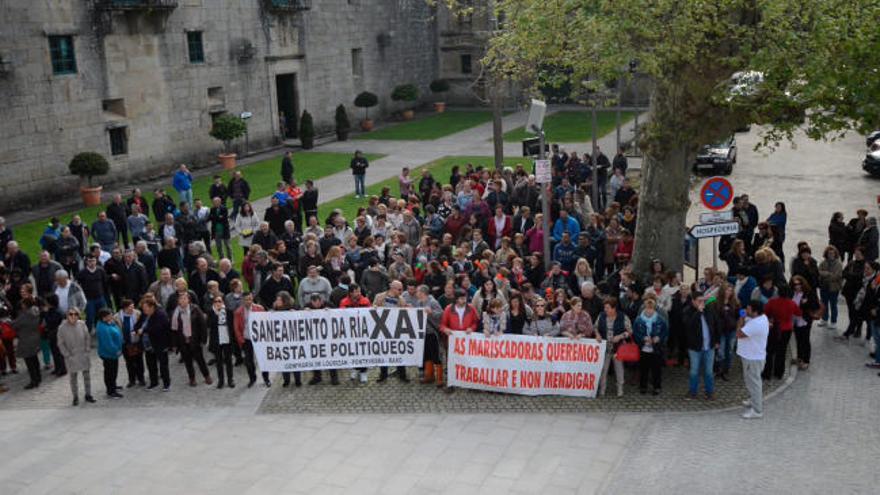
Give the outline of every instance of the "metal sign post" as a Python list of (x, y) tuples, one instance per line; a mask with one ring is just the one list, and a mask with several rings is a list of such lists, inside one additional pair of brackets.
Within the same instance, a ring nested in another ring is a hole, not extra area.
[[(532, 99), (526, 130), (537, 135), (539, 139), (539, 145), (538, 160), (541, 161), (543, 167), (546, 160), (545, 140), (545, 135), (543, 129), (543, 121), (546, 110), (546, 103), (540, 100)], [(551, 213), (550, 202), (550, 198), (552, 194), (552, 179), (545, 184), (542, 184), (542, 217), (544, 261), (545, 270), (550, 271), (552, 254), (550, 251), (550, 217)], [(538, 165), (536, 161), (536, 182), (538, 173)]]

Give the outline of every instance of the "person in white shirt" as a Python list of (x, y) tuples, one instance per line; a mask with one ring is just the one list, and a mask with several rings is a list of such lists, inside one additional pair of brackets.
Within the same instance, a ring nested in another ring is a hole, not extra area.
[(742, 358), (744, 381), (750, 396), (748, 400), (743, 401), (743, 405), (749, 409), (741, 416), (745, 419), (755, 419), (763, 417), (762, 382), (761, 373), (763, 369), (766, 356), (766, 346), (769, 333), (769, 321), (763, 313), (763, 305), (760, 301), (752, 300), (745, 310), (745, 322), (737, 332), (737, 354)]

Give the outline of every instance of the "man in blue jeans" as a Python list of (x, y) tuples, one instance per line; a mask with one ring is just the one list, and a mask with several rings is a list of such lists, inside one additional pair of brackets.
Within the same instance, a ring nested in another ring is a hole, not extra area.
[[(688, 317), (687, 337), (689, 358), (690, 362), (689, 389), (686, 399), (691, 400), (696, 399), (699, 386), (699, 377), (702, 370), (706, 400), (714, 400), (714, 385), (713, 370), (715, 351), (719, 348), (720, 336), (718, 316), (711, 306), (707, 308), (705, 295), (698, 292), (693, 299), (693, 306), (690, 310)], [(716, 301), (711, 304), (718, 304)]]
[(88, 256), (85, 261), (85, 266), (77, 275), (76, 279), (82, 289), (87, 301), (86, 305), (87, 325), (90, 330), (94, 329), (98, 310), (104, 307), (108, 306), (107, 299), (108, 278), (103, 268), (98, 265), (98, 260), (92, 256)]
[(193, 176), (185, 164), (181, 164), (178, 171), (174, 175), (172, 181), (172, 185), (179, 195), (179, 200), (182, 202), (186, 202), (192, 209), (193, 203), (192, 184), (193, 180)]
[(357, 150), (350, 163), (350, 167), (355, 181), (355, 197), (365, 197), (365, 176), (366, 170), (369, 166), (369, 163), (360, 150)]

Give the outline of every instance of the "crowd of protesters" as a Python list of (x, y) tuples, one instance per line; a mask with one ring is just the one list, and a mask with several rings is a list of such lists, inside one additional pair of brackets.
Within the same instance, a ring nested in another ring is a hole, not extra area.
[[(119, 359), (123, 359), (128, 387), (170, 390), (169, 354), (178, 355), (192, 386), (217, 383), (217, 388), (235, 387), (234, 368), (244, 366), (249, 387), (258, 380), (254, 352), (244, 325), (251, 311), (382, 306), (424, 308), (430, 317), (420, 381), (445, 388), (443, 372), (449, 332), (458, 331), (594, 339), (608, 343), (598, 392), (604, 396), (612, 367), (617, 397), (624, 394), (625, 373), (636, 373), (640, 393), (661, 394), (663, 367), (689, 367), (688, 401), (697, 399), (701, 381), (705, 400), (715, 399), (715, 379), (728, 380), (735, 350), (741, 356), (750, 398), (746, 417), (761, 417), (761, 381), (782, 378), (789, 339), (795, 333), (798, 366), (806, 370), (810, 363), (810, 330), (813, 322), (832, 330), (837, 323), (837, 299), (841, 292), (849, 308), (850, 322), (841, 339), (858, 338), (864, 321), (875, 334), (880, 281), (876, 220), (863, 211), (846, 225), (838, 212), (829, 228), (829, 244), (818, 263), (806, 242), (799, 245), (786, 278), (783, 251), (787, 213), (781, 202), (764, 222), (746, 194), (736, 198), (732, 209), (741, 231), (720, 241), (727, 273), (707, 268), (698, 282), (683, 285), (680, 274), (666, 269), (662, 260), (653, 260), (649, 274), (634, 273), (631, 266), (639, 196), (630, 183), (623, 149), (611, 161), (600, 152), (595, 159), (553, 146), (550, 211), (541, 211), (542, 188), (523, 166), (489, 170), (467, 164), (454, 167), (446, 184), (425, 169), (417, 178), (403, 168), (396, 197), (387, 186), (379, 195), (366, 197), (364, 178), (370, 163), (358, 152), (351, 161), (356, 196), (366, 199), (352, 219), (337, 210), (322, 218), (318, 217), (318, 192), (311, 180), (297, 185), (292, 154), (285, 155), (277, 188), (266, 211), (256, 213), (250, 203), (250, 186), (238, 170), (228, 185), (215, 176), (207, 201), (192, 197), (192, 174), (182, 165), (171, 181), (180, 201), (158, 189), (150, 205), (136, 188), (126, 200), (117, 194), (90, 226), (77, 216), (66, 226), (53, 218), (40, 240), (43, 250), (34, 264), (19, 247), (11, 230), (0, 222), (0, 249), (3, 255), (0, 323), (4, 353), (0, 373), (17, 373), (17, 357), (24, 359), (33, 389), (43, 381), (40, 362), (56, 376), (70, 375), (74, 406), (78, 403), (78, 376), (85, 382), (85, 400), (93, 402), (88, 371), (92, 332), (95, 336), (108, 398), (122, 397), (116, 384)], [(630, 364), (614, 357), (624, 343), (638, 346), (638, 358)], [(595, 162), (599, 193), (595, 210), (589, 194)], [(302, 385), (301, 373), (282, 373), (283, 386)], [(367, 369), (351, 370), (351, 380), (367, 383)], [(393, 371), (399, 381), (410, 381), (406, 368)], [(313, 372), (309, 385), (323, 382), (322, 372)], [(240, 255), (229, 248), (233, 237), (244, 250)], [(383, 367), (377, 381), (386, 381), (393, 372)], [(543, 230), (543, 215), (550, 215), (550, 232)], [(337, 370), (329, 371), (331, 384), (339, 384)], [(544, 237), (550, 237), (551, 252), (544, 253)], [(261, 373), (263, 384), (271, 386), (269, 373)], [(553, 262), (545, 270), (545, 255)]]

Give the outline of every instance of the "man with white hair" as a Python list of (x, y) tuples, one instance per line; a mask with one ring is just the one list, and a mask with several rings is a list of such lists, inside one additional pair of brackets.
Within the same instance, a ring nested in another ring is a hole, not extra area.
[(10, 272), (15, 269), (19, 269), (25, 278), (30, 271), (31, 266), (29, 257), (22, 251), (20, 249), (17, 241), (12, 240), (7, 243), (6, 248), (4, 262), (6, 268)]
[(230, 284), (232, 280), (241, 279), (241, 276), (237, 270), (235, 270), (230, 259), (228, 258), (223, 258), (218, 262), (218, 267), (219, 287), (222, 293), (227, 294), (230, 292)]
[(74, 309), (80, 312), (85, 310), (87, 302), (84, 292), (77, 282), (70, 280), (68, 272), (62, 269), (55, 272), (54, 276), (55, 282), (54, 294), (58, 297), (58, 308), (61, 313), (66, 314), (69, 309)]
[(592, 321), (596, 321), (602, 312), (603, 310), (603, 305), (602, 298), (596, 294), (596, 287), (594, 283), (586, 280), (580, 287), (580, 298), (581, 296), (583, 310), (590, 314)]

